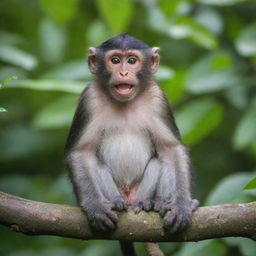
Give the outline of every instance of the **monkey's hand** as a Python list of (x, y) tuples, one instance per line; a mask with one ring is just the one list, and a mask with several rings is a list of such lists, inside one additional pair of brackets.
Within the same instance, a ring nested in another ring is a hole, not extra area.
[(110, 231), (115, 229), (118, 221), (118, 217), (116, 213), (111, 210), (112, 204), (109, 202), (101, 202), (96, 204), (94, 203), (87, 204), (81, 205), (82, 208), (85, 212), (89, 223), (93, 229), (93, 230), (98, 231), (105, 232)]
[(143, 210), (147, 212), (151, 210), (152, 210), (153, 206), (153, 204), (152, 200), (148, 199), (144, 199), (134, 203), (132, 206), (132, 208), (135, 214), (137, 214), (141, 211)]
[(127, 210), (128, 206), (128, 205), (125, 201), (123, 197), (121, 196), (122, 195), (118, 196), (112, 200), (111, 204), (111, 208), (112, 210), (121, 211)]
[(192, 215), (192, 211), (191, 202), (186, 203), (182, 201), (174, 201), (168, 200), (166, 201), (156, 201), (155, 203), (154, 210), (159, 212), (160, 216), (164, 219), (164, 229), (173, 234), (174, 233), (180, 232), (184, 230), (191, 222)]

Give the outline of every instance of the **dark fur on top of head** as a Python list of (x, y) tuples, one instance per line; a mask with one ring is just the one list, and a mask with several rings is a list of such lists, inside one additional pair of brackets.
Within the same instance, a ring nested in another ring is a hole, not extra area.
[(125, 51), (131, 49), (146, 50), (151, 48), (146, 44), (139, 40), (124, 33), (122, 33), (104, 42), (99, 46), (96, 48), (99, 48), (103, 50), (104, 51), (115, 49), (119, 49)]

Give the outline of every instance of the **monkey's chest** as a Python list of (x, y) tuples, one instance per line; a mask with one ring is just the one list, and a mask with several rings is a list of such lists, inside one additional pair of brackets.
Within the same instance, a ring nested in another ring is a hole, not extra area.
[(142, 132), (136, 131), (118, 131), (105, 132), (100, 147), (99, 153), (105, 164), (109, 167), (115, 182), (119, 185), (128, 185), (128, 186), (137, 182), (142, 178), (145, 168), (152, 155), (152, 144), (149, 135)]

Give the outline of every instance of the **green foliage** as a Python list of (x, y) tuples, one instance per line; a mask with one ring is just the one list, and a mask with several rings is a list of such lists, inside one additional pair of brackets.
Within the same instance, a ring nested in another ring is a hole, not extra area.
[(201, 140), (211, 132), (220, 123), (223, 110), (221, 105), (217, 103), (212, 99), (208, 98), (204, 99), (200, 99), (190, 102), (183, 106), (179, 111), (176, 116), (177, 123), (185, 142), (191, 145)]
[[(190, 147), (195, 171), (196, 195), (200, 200), (202, 205), (249, 202), (256, 199), (255, 184), (256, 135), (256, 18), (256, 2), (247, 0), (157, 0), (98, 0), (94, 1), (70, 0), (0, 0), (1, 23), (0, 28), (0, 81), (2, 81), (0, 95), (0, 112), (9, 111), (0, 115), (0, 190), (35, 200), (57, 203), (76, 204), (67, 173), (63, 169), (63, 149), (79, 95), (93, 78), (87, 67), (86, 58), (89, 46), (96, 46), (118, 33), (125, 32), (144, 41), (149, 45), (160, 47), (161, 65), (155, 77), (165, 92), (172, 106), (177, 123), (185, 143)], [(109, 241), (93, 241), (87, 242), (54, 237), (29, 237), (1, 228), (0, 233), (1, 240), (0, 255), (6, 256), (37, 255), (118, 255), (118, 243)], [(222, 255), (251, 256), (255, 255), (255, 243), (245, 239), (228, 238), (195, 243), (173, 244), (162, 244), (165, 255)], [(137, 248), (140, 255), (146, 255), (142, 245), (138, 243)]]
[(78, 97), (70, 95), (66, 96), (64, 96), (58, 99), (47, 105), (39, 111), (32, 123), (33, 127), (37, 129), (54, 129), (64, 127), (69, 127), (71, 123), (75, 110), (75, 107), (77, 103), (78, 99)]
[(0, 85), (0, 89), (1, 88), (6, 85), (9, 81), (16, 79), (17, 79), (17, 76), (10, 76), (12, 77), (8, 77), (4, 79)]
[(0, 45), (0, 60), (11, 64), (16, 65), (23, 68), (27, 70), (31, 70), (35, 68), (37, 65), (37, 59), (31, 55), (14, 47), (6, 45)]
[(235, 148), (240, 150), (250, 145), (255, 141), (256, 121), (256, 110), (255, 106), (256, 106), (254, 103), (253, 107), (246, 112), (239, 122), (235, 131), (233, 143)]
[(210, 4), (220, 6), (231, 6), (238, 3), (248, 2), (248, 0), (199, 0), (199, 2), (206, 4)]
[(225, 245), (218, 240), (210, 240), (206, 241), (202, 241), (197, 243), (189, 243), (185, 244), (182, 248), (175, 256), (206, 256), (204, 255), (210, 256), (214, 256), (216, 255), (221, 256), (225, 256), (227, 251), (227, 249)]
[(256, 192), (250, 191), (242, 191), (242, 189), (246, 183), (253, 175), (250, 173), (236, 173), (238, 174), (233, 174), (221, 180), (219, 184), (217, 184), (208, 197), (205, 204), (210, 205), (220, 204), (231, 203), (237, 203), (248, 202), (252, 200), (252, 199), (256, 200)]
[(256, 54), (256, 22), (252, 24), (243, 29), (240, 33), (236, 42), (236, 45), (237, 49), (242, 56), (255, 56)]
[(1, 107), (0, 108), (0, 112), (7, 112), (7, 110), (5, 108)]
[(10, 84), (9, 88), (23, 88), (35, 90), (40, 91), (56, 91), (67, 92), (71, 93), (80, 94), (85, 86), (84, 87), (84, 83), (80, 82), (70, 81), (50, 80), (16, 80), (18, 81), (14, 81)]
[(249, 181), (243, 189), (244, 190), (256, 189), (256, 177), (255, 177)]
[(200, 94), (205, 93), (214, 92), (238, 85), (240, 83), (240, 79), (239, 74), (236, 69), (233, 65), (233, 61), (227, 52), (216, 52), (205, 56), (199, 60), (199, 61), (192, 65), (188, 72), (187, 77), (186, 86), (189, 92), (196, 94)]
[(39, 0), (40, 4), (43, 11), (53, 19), (58, 22), (66, 22), (73, 18), (77, 10), (79, 0)]
[(65, 29), (61, 26), (56, 25), (52, 20), (45, 18), (43, 19), (42, 19), (39, 25), (40, 47), (41, 58), (47, 63), (52, 64), (60, 62), (63, 59), (65, 51), (65, 47), (67, 42), (67, 38), (66, 36)]
[(124, 0), (120, 1), (112, 0), (97, 0), (97, 6), (99, 10), (100, 13), (106, 22), (113, 33), (114, 34), (116, 34), (125, 31), (131, 19), (133, 10), (133, 5), (131, 0)]
[[(0, 85), (0, 89), (4, 86), (10, 81), (18, 78), (15, 76), (10, 76), (12, 77), (8, 77), (4, 79)], [(0, 108), (0, 113), (3, 112), (7, 112), (7, 110), (5, 108), (1, 107)]]

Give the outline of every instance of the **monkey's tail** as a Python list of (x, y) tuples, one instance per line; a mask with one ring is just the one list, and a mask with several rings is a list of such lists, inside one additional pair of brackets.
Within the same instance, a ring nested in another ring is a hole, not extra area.
[(154, 243), (146, 243), (146, 250), (149, 256), (164, 256), (164, 255), (160, 248), (158, 244)]
[[(122, 241), (120, 241), (120, 245), (123, 256), (136, 256), (136, 253), (132, 242)], [(161, 250), (158, 245), (159, 244), (153, 243), (146, 243), (146, 250), (149, 256), (164, 256), (163, 252)]]
[(120, 241), (120, 245), (123, 256), (136, 256), (136, 253), (132, 242), (122, 241)]

